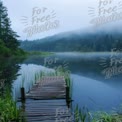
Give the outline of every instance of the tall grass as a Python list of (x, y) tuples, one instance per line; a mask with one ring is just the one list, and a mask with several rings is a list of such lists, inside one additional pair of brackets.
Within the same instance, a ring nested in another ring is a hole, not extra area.
[(86, 106), (85, 108), (85, 106), (81, 109), (78, 108), (78, 105), (77, 105), (74, 111), (74, 114), (75, 122), (91, 122), (91, 118), (92, 118), (90, 113), (87, 108)]
[(4, 97), (1, 97), (0, 100), (0, 122), (4, 122), (15, 121), (19, 121), (21, 112), (21, 109), (18, 109), (16, 105), (16, 102), (14, 101), (13, 100), (9, 89), (7, 89), (4, 95)]
[(74, 111), (74, 116), (75, 122), (122, 122), (122, 114), (119, 113), (119, 115), (117, 111), (112, 114), (110, 114), (106, 112), (99, 111), (95, 113), (91, 114), (88, 110), (88, 109), (84, 107), (81, 109), (78, 108), (78, 105), (77, 105)]
[(94, 115), (94, 117), (92, 121), (93, 122), (122, 122), (122, 114), (118, 114), (117, 110), (115, 114), (115, 112), (112, 114), (106, 113), (108, 112), (104, 112), (98, 111), (100, 112), (96, 112)]

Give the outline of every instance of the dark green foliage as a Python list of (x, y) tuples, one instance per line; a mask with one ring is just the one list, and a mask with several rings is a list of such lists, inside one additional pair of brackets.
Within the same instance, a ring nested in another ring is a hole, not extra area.
[(11, 51), (10, 50), (10, 49), (5, 46), (4, 42), (0, 40), (0, 54), (1, 54), (7, 57), (9, 56)]
[(10, 93), (10, 91), (11, 90), (7, 89), (5, 94), (4, 97), (0, 97), (0, 122), (9, 122), (14, 121), (18, 121), (22, 122), (18, 119), (20, 118), (21, 110), (17, 108), (15, 100), (14, 102)]
[(17, 37), (20, 37), (15, 33), (17, 32), (14, 32), (11, 28), (11, 22), (9, 18), (8, 19), (7, 9), (8, 8), (4, 7), (2, 1), (0, 0), (0, 56), (5, 56), (7, 57), (13, 55), (17, 55), (23, 53), (21, 49), (18, 49), (19, 44), (19, 40), (18, 42)]
[(71, 33), (61, 34), (50, 37), (44, 38), (45, 39), (40, 39), (32, 41), (22, 41), (21, 44), (21, 48), (28, 51), (44, 51), (61, 52), (69, 52), (73, 51), (84, 52), (91, 52), (95, 51), (99, 52), (106, 51), (111, 51), (112, 47), (113, 48), (121, 49), (122, 45), (122, 34), (114, 31), (109, 32), (105, 32), (100, 31), (92, 33), (86, 32), (83, 35), (82, 32), (78, 33), (77, 32)]

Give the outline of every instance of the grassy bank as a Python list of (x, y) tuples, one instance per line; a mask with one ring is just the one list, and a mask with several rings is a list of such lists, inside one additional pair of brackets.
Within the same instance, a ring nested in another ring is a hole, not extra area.
[(39, 55), (46, 56), (54, 54), (55, 53), (50, 52), (46, 52), (36, 51), (31, 51), (26, 53), (29, 55)]
[(21, 109), (18, 109), (16, 105), (16, 104), (15, 100), (14, 102), (10, 93), (10, 90), (6, 90), (6, 94), (5, 92), (4, 96), (0, 96), (0, 122), (13, 122), (11, 121), (18, 122), (16, 121), (21, 122), (22, 122), (20, 117), (21, 113)]
[[(85, 107), (84, 107), (81, 109), (78, 108), (78, 105), (77, 105), (74, 111), (74, 114), (75, 122), (122, 122), (122, 113), (117, 111), (112, 111), (114, 112), (110, 114), (106, 112), (99, 111), (95, 113), (93, 113), (89, 112), (87, 108)], [(122, 109), (121, 106), (120, 109)]]

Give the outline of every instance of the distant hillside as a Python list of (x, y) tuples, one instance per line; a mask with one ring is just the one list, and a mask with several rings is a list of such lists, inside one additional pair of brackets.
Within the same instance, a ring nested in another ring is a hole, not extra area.
[(99, 30), (98, 32), (89, 32), (91, 31), (86, 32), (78, 31), (63, 33), (49, 37), (32, 41), (22, 41), (20, 47), (25, 50), (30, 51), (46, 51), (59, 52), (63, 52), (80, 51), (86, 52), (91, 51), (109, 51), (113, 48), (122, 48), (122, 34), (115, 31), (111, 31), (107, 32)]

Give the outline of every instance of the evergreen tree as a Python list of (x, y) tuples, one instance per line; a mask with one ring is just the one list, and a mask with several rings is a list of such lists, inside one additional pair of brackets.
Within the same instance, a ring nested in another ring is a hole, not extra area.
[(13, 52), (17, 51), (18, 50), (19, 42), (17, 39), (19, 37), (16, 33), (16, 32), (13, 31), (11, 27), (11, 22), (8, 16), (7, 9), (3, 4), (4, 3), (0, 0), (0, 40), (3, 41), (3, 42), (6, 47), (7, 48), (11, 50)]

